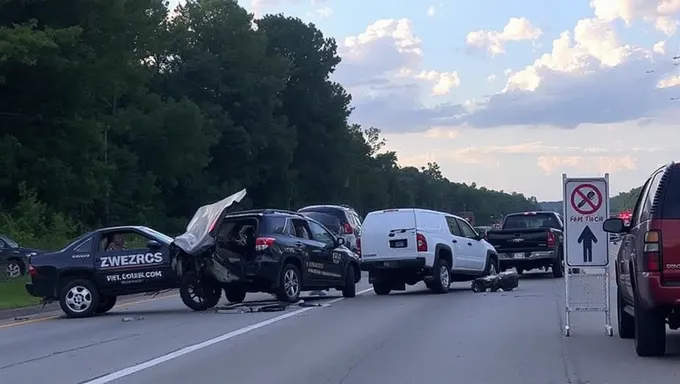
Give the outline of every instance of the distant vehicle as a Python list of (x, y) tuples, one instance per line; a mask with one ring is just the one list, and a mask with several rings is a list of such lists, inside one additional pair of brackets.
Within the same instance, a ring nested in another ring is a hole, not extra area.
[(548, 211), (513, 213), (506, 216), (501, 229), (487, 231), (487, 241), (495, 247), (499, 255), (501, 270), (505, 270), (514, 267), (519, 274), (534, 269), (541, 268), (545, 270), (551, 269), (553, 277), (558, 278), (564, 276), (563, 229), (563, 219), (559, 213)]
[(488, 231), (494, 229), (490, 226), (476, 226), (474, 228), (477, 233), (483, 237), (486, 238), (486, 234)]
[(608, 233), (620, 234), (622, 243), (618, 251), (616, 262), (618, 332), (621, 338), (635, 338), (635, 349), (638, 356), (663, 356), (666, 352), (666, 324), (672, 330), (680, 329), (680, 163), (671, 163), (654, 171), (643, 186), (628, 225), (623, 218), (610, 218), (603, 223), (603, 229)]
[(369, 271), (369, 280), (377, 295), (387, 295), (393, 290), (405, 290), (407, 284), (412, 286), (423, 280), (427, 287), (437, 293), (448, 293), (451, 281), (469, 281), (479, 277), (497, 273), (499, 268), (496, 250), (479, 235), (463, 218), (446, 213), (422, 209), (387, 209), (369, 213), (364, 220), (361, 234), (362, 244), (362, 270)]
[(0, 235), (0, 266), (3, 267), (4, 273), (4, 278), (9, 279), (14, 279), (26, 274), (27, 273), (28, 257), (35, 254), (42, 252), (42, 251), (35, 249), (22, 247), (18, 243), (7, 236), (3, 235)]
[[(319, 221), (323, 224), (337, 236), (345, 239), (345, 243), (348, 248), (354, 252), (360, 255), (361, 251), (361, 242), (359, 234), (361, 233), (362, 223), (361, 218), (353, 208), (347, 205), (314, 205), (301, 208), (297, 211), (307, 216)], [(339, 227), (337, 222), (326, 216), (327, 215), (335, 217), (339, 222)]]
[(63, 311), (69, 317), (86, 317), (107, 312), (115, 306), (118, 296), (163, 290), (178, 287), (178, 279), (171, 266), (170, 249), (172, 238), (150, 228), (141, 226), (119, 226), (104, 228), (83, 234), (59, 251), (42, 253), (30, 257), (28, 271), (31, 277), (31, 282), (26, 284), (26, 290), (30, 295), (51, 300), (58, 300)]

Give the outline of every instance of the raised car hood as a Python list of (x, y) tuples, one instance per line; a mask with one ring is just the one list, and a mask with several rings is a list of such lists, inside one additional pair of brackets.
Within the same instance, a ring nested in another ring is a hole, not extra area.
[(190, 255), (199, 255), (211, 248), (215, 244), (215, 239), (209, 234), (216, 224), (220, 217), (224, 215), (235, 203), (239, 203), (246, 195), (246, 188), (236, 193), (214, 203), (200, 207), (196, 212), (186, 228), (186, 232), (174, 239), (174, 244), (186, 253)]

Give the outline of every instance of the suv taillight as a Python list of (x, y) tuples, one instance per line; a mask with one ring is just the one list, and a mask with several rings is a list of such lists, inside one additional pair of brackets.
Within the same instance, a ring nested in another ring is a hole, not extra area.
[(31, 277), (35, 277), (38, 276), (38, 273), (34, 266), (30, 265), (29, 264), (27, 271), (28, 269), (28, 272)]
[(427, 252), (428, 250), (428, 246), (427, 241), (425, 237), (422, 233), (417, 233), (416, 237), (417, 243), (417, 251), (420, 252)]
[(643, 267), (645, 272), (656, 272), (660, 271), (661, 263), (661, 232), (657, 230), (651, 230), (646, 232), (644, 237), (643, 258)]
[(553, 247), (555, 246), (556, 238), (554, 233), (552, 232), (548, 232), (547, 235), (547, 247)]
[(353, 232), (354, 232), (352, 227), (349, 223), (345, 223), (343, 226), (344, 235), (345, 234), (353, 234)]
[(255, 241), (255, 247), (256, 251), (260, 251), (265, 250), (271, 246), (275, 243), (275, 239), (274, 238), (266, 237), (257, 237)]

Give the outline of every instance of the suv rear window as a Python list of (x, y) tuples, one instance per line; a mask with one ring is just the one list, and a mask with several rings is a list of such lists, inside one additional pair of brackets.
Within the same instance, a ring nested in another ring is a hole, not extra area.
[(333, 233), (335, 234), (339, 234), (341, 225), (340, 219), (332, 215), (326, 213), (318, 212), (303, 212), (304, 215), (313, 219), (321, 223)]
[(262, 234), (291, 234), (289, 221), (287, 216), (265, 216), (263, 220), (261, 220), (261, 227), (259, 233)]
[(553, 214), (545, 213), (536, 213), (538, 214), (518, 215), (507, 216), (505, 220), (502, 228), (505, 229), (552, 228), (557, 229), (560, 227), (559, 223)]
[(298, 211), (302, 213), (306, 213), (313, 212), (322, 213), (333, 216), (340, 220), (341, 224), (348, 222), (347, 218), (346, 218), (344, 210), (338, 208), (326, 207), (311, 207), (307, 208), (303, 208)]
[(669, 171), (668, 178), (665, 184), (665, 190), (663, 194), (663, 206), (662, 219), (673, 219), (677, 220), (680, 219), (680, 164), (675, 164)]

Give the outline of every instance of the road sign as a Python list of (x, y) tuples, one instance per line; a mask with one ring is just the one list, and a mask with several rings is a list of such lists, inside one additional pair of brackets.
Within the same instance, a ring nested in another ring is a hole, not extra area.
[(569, 267), (605, 267), (609, 265), (609, 243), (607, 234), (602, 230), (602, 224), (609, 216), (609, 194), (607, 178), (565, 178), (563, 184), (565, 232), (565, 261)]

